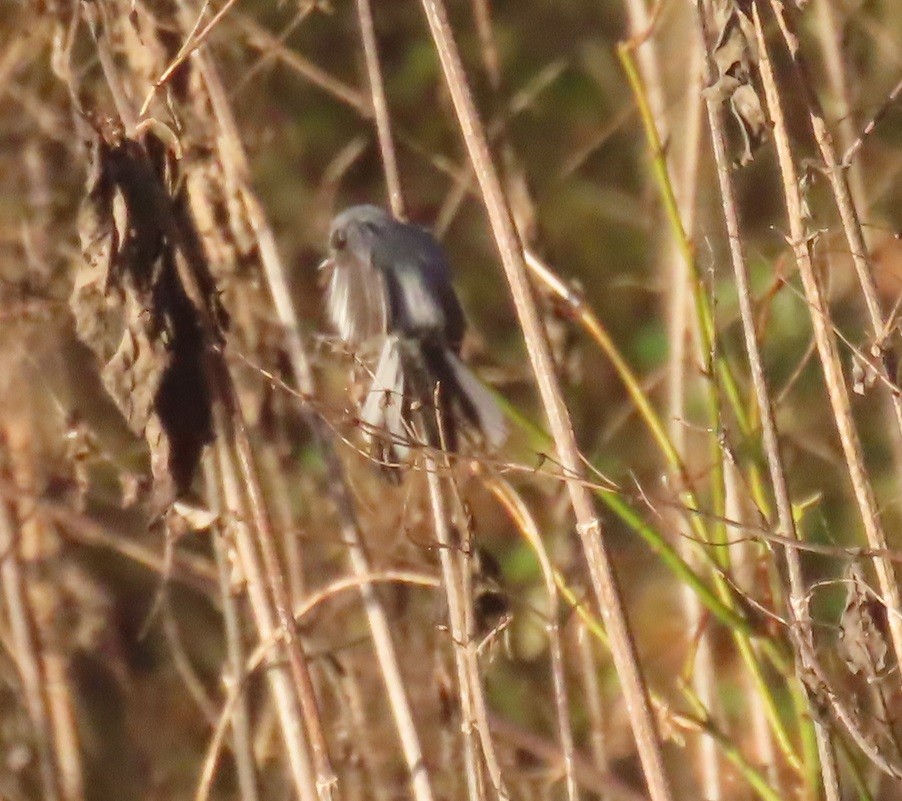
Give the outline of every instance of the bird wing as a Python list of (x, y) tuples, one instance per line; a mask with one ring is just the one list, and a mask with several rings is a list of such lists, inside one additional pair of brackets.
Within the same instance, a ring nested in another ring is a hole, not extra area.
[(347, 253), (338, 258), (330, 259), (331, 272), (326, 295), (328, 317), (343, 341), (351, 345), (360, 345), (375, 337), (386, 334), (388, 321), (387, 296), (384, 276), (367, 261)]
[(465, 324), (461, 307), (451, 282), (451, 274), (443, 249), (428, 231), (412, 224), (397, 222), (384, 230), (372, 251), (372, 263), (385, 276), (391, 329), (414, 337), (437, 336), (458, 352), (462, 341)]

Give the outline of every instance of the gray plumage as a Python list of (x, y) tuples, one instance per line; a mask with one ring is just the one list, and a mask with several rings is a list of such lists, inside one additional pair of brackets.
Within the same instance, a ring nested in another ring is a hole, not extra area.
[(381, 348), (373, 379), (360, 415), (368, 439), (382, 447), (382, 456), (393, 463), (406, 457), (414, 424), (412, 408), (422, 408), (427, 444), (438, 446), (441, 442), (433, 403), (438, 396), (445, 445), (455, 449), (461, 427), (493, 447), (499, 447), (507, 435), (505, 421), (491, 394), (459, 359), (466, 321), (451, 282), (450, 269), (441, 247), (426, 229), (399, 221), (377, 206), (363, 205), (347, 209), (335, 217), (330, 228), (329, 255), (323, 266), (331, 269), (326, 298), (329, 318), (342, 340), (353, 346), (375, 343)]

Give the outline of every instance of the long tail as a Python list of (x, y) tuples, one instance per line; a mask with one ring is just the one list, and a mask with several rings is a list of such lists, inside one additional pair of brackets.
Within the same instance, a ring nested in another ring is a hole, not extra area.
[(421, 346), (422, 356), (429, 374), (431, 391), (430, 408), (433, 406), (436, 386), (444, 426), (445, 444), (452, 449), (456, 448), (458, 430), (462, 422), (468, 433), (477, 437), (489, 449), (496, 449), (502, 445), (507, 435), (507, 428), (504, 416), (490, 392), (451, 349), (441, 345), (424, 342)]
[(405, 373), (401, 342), (394, 336), (388, 336), (385, 341), (370, 388), (361, 411), (361, 420), (366, 438), (377, 450), (376, 456), (387, 466), (396, 465), (408, 455), (410, 438), (409, 412), (410, 402), (406, 390)]
[[(412, 439), (411, 435), (421, 421), (425, 429), (423, 433), (428, 444), (456, 450), (461, 427), (492, 450), (500, 447), (508, 435), (504, 416), (489, 391), (452, 350), (439, 343), (388, 336), (383, 346), (372, 383), (361, 411), (361, 419), (367, 439), (377, 447), (379, 458), (389, 464), (397, 464), (407, 457)], [(436, 398), (439, 404), (441, 430), (438, 425), (435, 410)], [(418, 419), (414, 419), (416, 409), (423, 410)]]

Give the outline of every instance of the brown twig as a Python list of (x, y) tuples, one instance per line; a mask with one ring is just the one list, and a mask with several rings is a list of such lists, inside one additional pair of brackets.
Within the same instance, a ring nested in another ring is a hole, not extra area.
[(235, 14), (237, 23), (247, 35), (251, 46), (265, 53), (273, 53), (283, 63), (329, 94), (355, 110), (366, 119), (371, 119), (374, 114), (373, 108), (366, 96), (354, 88), (337, 79), (318, 66), (286, 46), (252, 19), (244, 15)]
[(893, 88), (880, 108), (874, 116), (868, 121), (855, 141), (849, 146), (842, 159), (841, 166), (847, 168), (851, 165), (854, 158), (863, 146), (866, 139), (873, 131), (897, 101), (902, 95), (902, 79)]
[[(230, 551), (234, 547), (225, 535), (218, 532), (214, 536), (213, 545), (223, 609), (223, 619), (226, 638), (227, 661), (223, 673), (223, 685), (227, 698), (234, 692), (236, 696), (231, 708), (230, 718), (241, 801), (257, 801), (259, 796), (252, 744), (250, 718), (246, 695), (239, 690), (244, 687), (245, 677), (244, 639), (241, 630), (239, 605), (232, 585)], [(214, 458), (206, 458), (203, 465), (206, 496), (213, 512), (221, 514), (222, 506), (215, 462)]]
[(375, 122), (391, 209), (395, 217), (403, 219), (405, 214), (402, 190), (395, 149), (392, 141), (391, 122), (383, 82), (371, 8), (369, 0), (356, 0), (358, 17), (372, 102), (375, 115)]
[(58, 801), (62, 798), (59, 775), (56, 762), (54, 739), (47, 680), (34, 612), (29, 598), (14, 527), (11, 515), (5, 502), (0, 502), (0, 551), (5, 555), (0, 564), (0, 575), (14, 650), (13, 654), (21, 681), (24, 700), (33, 728), (43, 796), (48, 801)]
[(567, 798), (571, 801), (577, 801), (579, 796), (575, 771), (575, 750), (570, 718), (568, 695), (559, 625), (560, 601), (554, 569), (541, 537), (538, 525), (525, 502), (509, 483), (496, 476), (487, 478), (487, 486), (502, 503), (531, 547), (539, 563), (549, 602), (546, 623), (555, 700), (558, 733), (563, 759)]

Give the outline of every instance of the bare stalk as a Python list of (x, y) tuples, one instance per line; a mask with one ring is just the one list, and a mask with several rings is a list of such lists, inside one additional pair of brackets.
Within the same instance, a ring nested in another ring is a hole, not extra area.
[[(797, 173), (780, 101), (780, 95), (769, 56), (760, 16), (760, 1), (756, 0), (752, 10), (760, 59), (761, 74), (770, 115), (774, 125), (774, 134), (787, 209), (791, 244), (799, 270), (806, 299), (812, 319), (817, 348), (834, 417), (868, 543), (873, 549), (887, 549), (887, 543), (874, 493), (865, 466), (861, 445), (852, 415), (851, 404), (842, 369), (829, 308), (826, 303), (814, 268), (810, 242), (804, 221)], [(874, 563), (881, 591), (889, 612), (889, 626), (892, 644), (898, 660), (902, 663), (902, 618), (899, 614), (899, 591), (891, 563), (877, 558)], [(874, 310), (879, 319), (880, 312), (878, 304)]]
[[(677, 452), (686, 460), (686, 412), (685, 407), (688, 318), (691, 276), (686, 261), (681, 256), (678, 244), (670, 238), (662, 266), (666, 268), (668, 335), (669, 348), (667, 392), (667, 411), (668, 433)], [(685, 141), (680, 165), (671, 165), (671, 173), (681, 176), (676, 188), (679, 211), (687, 235), (691, 237), (695, 224), (702, 113), (702, 63), (700, 49), (694, 48), (687, 64), (686, 83), (688, 88), (684, 131)], [(667, 140), (667, 125), (658, 59), (653, 40), (649, 39), (637, 48), (637, 57), (660, 141)], [(712, 716), (717, 716), (717, 683), (711, 636), (708, 631), (700, 631), (691, 680), (695, 693)], [(716, 741), (709, 736), (698, 739), (697, 752), (702, 791), (708, 801), (719, 801), (723, 796), (723, 779)], [(703, 607), (697, 594), (690, 585), (684, 583), (682, 594), (687, 626), (691, 635), (700, 630), (704, 622)], [(692, 531), (684, 515), (673, 513), (674, 524), (685, 537), (680, 541), (683, 558), (697, 570), (701, 569), (699, 556), (691, 544)], [(643, 0), (628, 0), (634, 38), (642, 34), (650, 25)], [(632, 10), (634, 6), (641, 7), (643, 14), (637, 15)], [(756, 702), (761, 698), (755, 694)]]
[(404, 218), (403, 197), (396, 156), (391, 134), (391, 122), (382, 77), (371, 7), (369, 0), (357, 0), (357, 8), (368, 78), (375, 118), (377, 132), (391, 207), (396, 217)]
[[(578, 789), (575, 774), (575, 751), (559, 622), (560, 600), (555, 578), (555, 572), (536, 524), (525, 502), (509, 483), (499, 476), (493, 475), (487, 479), (487, 485), (506, 508), (536, 554), (541, 568), (549, 600), (548, 617), (546, 624), (559, 739), (564, 760), (564, 771), (567, 796), (570, 801), (577, 801)], [(517, 198), (513, 210), (520, 235), (526, 239), (534, 234), (536, 216), (525, 173), (512, 145), (504, 119), (500, 114), (495, 121), (504, 167), (504, 177), (510, 198)], [(473, 15), (479, 40), (483, 66), (496, 97), (500, 94), (502, 83), (500, 59), (493, 30), (490, 0), (473, 0)], [(455, 183), (451, 195), (461, 202), (472, 180), (471, 165), (466, 160), (462, 168), (463, 179)]]
[(58, 586), (61, 546), (59, 534), (55, 526), (38, 514), (36, 498), (39, 488), (36, 412), (28, 405), (20, 415), (7, 406), (4, 410), (6, 454), (12, 481), (20, 491), (11, 511), (0, 501), (0, 529), (0, 553), (12, 562), (8, 573), (1, 572), (20, 671), (27, 707), (35, 728), (39, 764), (43, 783), (64, 801), (84, 801), (84, 778), (71, 684), (68, 676), (69, 660), (67, 641), (57, 619), (63, 605)]
[(863, 146), (866, 138), (871, 135), (876, 127), (896, 102), (902, 94), (902, 80), (900, 80), (890, 92), (880, 109), (871, 117), (862, 129), (857, 138), (848, 147), (841, 162), (842, 166), (848, 168), (853, 162), (857, 154)]
[[(753, 679), (747, 671), (742, 674), (742, 683), (749, 717), (750, 737), (754, 751), (751, 761), (755, 764), (766, 766), (769, 782), (778, 792), (783, 790), (778, 752), (760, 696), (757, 692)], [(730, 545), (731, 559), (734, 579), (739, 590), (754, 598), (756, 588), (756, 568), (755, 559), (761, 548), (757, 542), (739, 541)], [(746, 513), (742, 501), (742, 480), (738, 466), (728, 461), (725, 465), (726, 517), (742, 525), (746, 519)]]
[[(257, 801), (259, 797), (253, 753), (249, 713), (243, 688), (245, 679), (245, 651), (240, 622), (240, 613), (231, 578), (232, 571), (229, 556), (229, 548), (224, 535), (218, 534), (213, 537), (213, 546), (218, 574), (226, 641), (227, 662), (223, 675), (223, 684), (227, 699), (234, 692), (236, 697), (231, 709), (230, 721), (232, 732), (233, 746), (242, 801)], [(220, 495), (221, 482), (217, 478), (217, 468), (211, 453), (204, 461), (205, 495), (210, 511), (221, 517), (223, 504)]]
[(310, 82), (338, 100), (358, 112), (362, 117), (369, 119), (373, 117), (374, 112), (367, 98), (360, 92), (336, 78), (288, 47), (250, 17), (236, 13), (237, 23), (246, 34), (250, 46), (267, 54), (272, 53), (280, 61)]
[[(379, 731), (372, 723), (372, 718), (379, 713), (373, 710), (362, 692), (361, 683), (352, 664), (342, 664), (341, 669), (342, 675), (337, 678), (340, 684), (340, 694), (344, 699), (350, 729), (354, 731), (361, 763), (359, 770), (361, 787), (357, 798), (375, 801), (391, 801), (393, 797), (392, 787), (380, 779), (380, 762), (378, 745)], [(350, 794), (345, 790), (345, 796), (350, 798)]]
[(668, 128), (664, 90), (657, 47), (653, 36), (659, 8), (649, 15), (646, 0), (623, 0), (629, 18), (631, 35), (637, 43), (636, 54), (652, 113), (655, 120), (660, 138), (665, 142), (668, 138)]
[(595, 639), (582, 619), (578, 617), (575, 628), (577, 645), (579, 652), (579, 665), (582, 681), (584, 702), (589, 722), (589, 739), (593, 761), (596, 768), (603, 773), (609, 772), (608, 750), (606, 742), (604, 706), (598, 678), (594, 646)]
[(29, 599), (20, 557), (16, 531), (7, 504), (0, 503), (0, 564), (0, 574), (13, 645), (16, 649), (13, 654), (21, 681), (25, 704), (34, 730), (34, 739), (44, 798), (48, 801), (59, 801), (62, 797), (55, 757), (52, 720), (47, 692), (47, 679), (44, 668), (34, 611)]
[(494, 93), (500, 92), (502, 77), (500, 59), (494, 35), (490, 0), (472, 0), (474, 21), (480, 44), (480, 51), (484, 68)]
[[(250, 527), (245, 522), (247, 518), (238, 471), (235, 466), (224, 432), (217, 430), (217, 448), (218, 464), (226, 522), (232, 533), (242, 572), (247, 587), (248, 597), (261, 642), (272, 643), (278, 640), (279, 624), (268, 593), (263, 568)], [(299, 702), (290, 671), (285, 664), (271, 664), (267, 673), (282, 731), (290, 770), (300, 801), (316, 801), (318, 795), (309, 756)]]
[(486, 704), (481, 685), (473, 638), (467, 619), (467, 579), (469, 572), (468, 555), (460, 542), (454, 540), (448, 520), (441, 480), (436, 462), (430, 452), (425, 452), (424, 462), (435, 534), (437, 539), (443, 583), (448, 604), (449, 629), (452, 641), (461, 705), (461, 728), (464, 739), (464, 759), (469, 801), (480, 801), (484, 798), (478, 744), (482, 745), (482, 753), (496, 792), (502, 801), (509, 799), (491, 741)]
[(575, 752), (570, 718), (568, 696), (559, 623), (560, 609), (560, 599), (556, 579), (556, 572), (542, 540), (538, 526), (526, 503), (510, 484), (499, 476), (491, 476), (487, 485), (501, 501), (513, 518), (518, 528), (533, 550), (539, 563), (549, 601), (546, 626), (548, 638), (559, 737), (563, 758), (568, 801), (578, 801), (578, 792), (575, 771)]
[(289, 480), (279, 461), (277, 449), (272, 443), (261, 444), (260, 457), (266, 472), (274, 509), (275, 520), (282, 532), (281, 541), (285, 559), (290, 599), (293, 609), (305, 595), (304, 559), (302, 552), (302, 542), (296, 531), (291, 499), (292, 487), (289, 486)]
[[(835, 106), (834, 117), (838, 120), (839, 144), (843, 150), (849, 149), (855, 139), (856, 133), (844, 55), (843, 32), (837, 18), (839, 12), (832, 0), (816, 0), (814, 11), (816, 18), (816, 32), (820, 41), (820, 49), (832, 93)], [(856, 207), (861, 208), (866, 199), (863, 174), (860, 162), (857, 161), (848, 165), (850, 186)]]
[(443, 3), (439, 0), (423, 0), (423, 5), (465, 141), (480, 187), (523, 331), (528, 351), (555, 443), (558, 457), (568, 477), (567, 485), (593, 584), (611, 642), (614, 662), (620, 677), (649, 790), (654, 801), (663, 801), (673, 796), (664, 766), (660, 740), (611, 561), (602, 540), (601, 527), (590, 492), (582, 481), (584, 470), (569, 416), (556, 379), (547, 335), (541, 323), (529, 283), (523, 255), (498, 176), (493, 166), (485, 134), (476, 111)]

